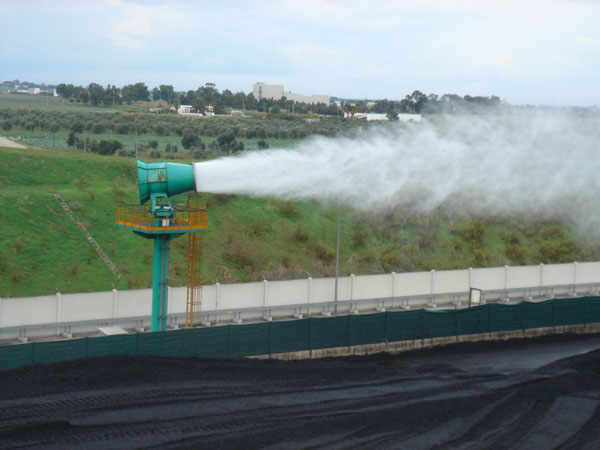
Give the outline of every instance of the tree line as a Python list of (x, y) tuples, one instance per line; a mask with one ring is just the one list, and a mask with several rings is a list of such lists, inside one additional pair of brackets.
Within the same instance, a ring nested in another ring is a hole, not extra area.
[(384, 99), (376, 101), (344, 99), (328, 104), (321, 103), (315, 104), (299, 103), (283, 97), (279, 99), (256, 99), (252, 93), (236, 92), (226, 89), (219, 91), (214, 83), (208, 82), (194, 90), (183, 92), (176, 92), (172, 85), (160, 85), (150, 90), (143, 81), (119, 87), (110, 84), (104, 87), (97, 83), (91, 83), (86, 87), (62, 83), (56, 86), (57, 94), (70, 101), (99, 106), (110, 106), (151, 101), (163, 101), (170, 105), (190, 105), (194, 113), (204, 113), (209, 105), (216, 114), (222, 114), (228, 109), (236, 109), (278, 114), (285, 112), (292, 114), (312, 114), (338, 116), (348, 113), (387, 113), (393, 121), (394, 113), (483, 113), (497, 111), (505, 105), (498, 96), (478, 96), (447, 94), (439, 96), (435, 94), (426, 94), (416, 89), (400, 101)]

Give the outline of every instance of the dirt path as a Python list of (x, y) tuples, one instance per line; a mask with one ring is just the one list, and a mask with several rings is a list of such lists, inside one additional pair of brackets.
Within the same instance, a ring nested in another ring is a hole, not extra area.
[(382, 354), (363, 357), (295, 361), (137, 357), (110, 357), (34, 366), (0, 372), (0, 447), (61, 448), (138, 448), (142, 447), (234, 449), (331, 448), (398, 448), (425, 449), (434, 448), (600, 448), (600, 336), (562, 336), (516, 341), (460, 344), (397, 355)]
[(16, 148), (20, 148), (24, 149), (28, 147), (25, 146), (17, 143), (9, 139), (2, 137), (0, 137), (0, 147)]

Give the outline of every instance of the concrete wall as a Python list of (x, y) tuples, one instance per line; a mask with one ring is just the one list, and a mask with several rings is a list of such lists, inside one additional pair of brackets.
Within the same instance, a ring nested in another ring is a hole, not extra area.
[[(473, 269), (340, 277), (338, 285), (338, 301), (363, 301), (355, 303), (339, 305), (339, 311), (359, 310), (371, 310), (377, 307), (411, 306), (418, 307), (460, 299), (466, 300), (469, 288), (483, 289), (486, 299), (520, 295), (557, 295), (574, 292), (588, 289), (581, 284), (600, 283), (600, 262)], [(55, 324), (55, 328), (47, 328), (27, 335), (61, 333), (60, 324), (68, 322), (94, 321), (133, 318), (128, 322), (124, 322), (123, 326), (149, 326), (134, 318), (151, 315), (151, 289), (72, 294), (58, 294), (46, 296), (0, 299), (0, 339), (18, 336), (19, 330), (2, 330), (8, 327), (20, 327), (41, 324)], [(242, 319), (259, 318), (266, 313), (259, 308), (274, 308), (267, 313), (272, 317), (324, 312), (331, 308), (317, 305), (326, 302), (333, 302), (335, 294), (335, 278), (308, 279), (208, 285), (202, 288), (202, 310), (206, 320), (217, 321), (236, 317)], [(170, 287), (168, 314), (186, 314), (186, 287)], [(70, 330), (74, 332), (97, 328), (97, 323), (92, 325), (82, 325)], [(290, 305), (306, 305), (302, 308), (292, 307), (285, 309)], [(170, 320), (184, 322), (182, 317)]]

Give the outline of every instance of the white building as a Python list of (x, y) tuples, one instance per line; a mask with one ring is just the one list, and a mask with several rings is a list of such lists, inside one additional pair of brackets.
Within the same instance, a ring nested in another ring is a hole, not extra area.
[(189, 114), (192, 112), (193, 106), (191, 105), (180, 105), (177, 111), (180, 114)]
[(314, 95), (308, 96), (291, 92), (292, 91), (284, 91), (284, 85), (271, 85), (264, 82), (258, 82), (253, 85), (253, 95), (257, 100), (266, 99), (280, 100), (283, 96), (290, 100), (301, 103), (309, 103), (313, 104), (318, 103), (330, 104), (330, 96), (326, 95)]
[[(352, 117), (355, 119), (361, 119), (369, 121), (384, 121), (389, 120), (387, 114), (377, 113), (354, 113), (353, 117), (352, 113), (345, 112), (343, 117), (347, 118)], [(422, 118), (421, 114), (398, 114), (398, 120), (402, 122), (420, 122)]]

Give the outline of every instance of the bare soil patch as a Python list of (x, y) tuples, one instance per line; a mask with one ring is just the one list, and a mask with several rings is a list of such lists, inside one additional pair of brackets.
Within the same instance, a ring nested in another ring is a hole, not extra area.
[(0, 137), (0, 147), (17, 148), (25, 149), (27, 147), (21, 144), (15, 142), (9, 139), (4, 137)]

